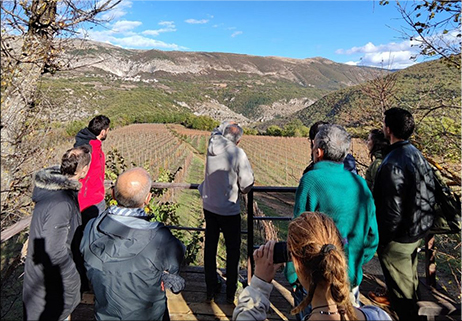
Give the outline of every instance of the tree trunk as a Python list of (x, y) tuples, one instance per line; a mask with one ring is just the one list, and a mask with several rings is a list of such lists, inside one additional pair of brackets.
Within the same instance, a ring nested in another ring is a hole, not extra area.
[(34, 111), (37, 86), (38, 82), (52, 55), (52, 43), (55, 31), (54, 30), (57, 1), (43, 0), (34, 0), (30, 8), (31, 12), (28, 31), (24, 38), (20, 57), (14, 57), (17, 59), (11, 75), (6, 75), (8, 79), (6, 88), (3, 94), (1, 109), (1, 135), (2, 181), (1, 185), (2, 195), (2, 202), (14, 183), (14, 177), (19, 170), (22, 162), (18, 157), (21, 153), (21, 143), (26, 134), (28, 116)]

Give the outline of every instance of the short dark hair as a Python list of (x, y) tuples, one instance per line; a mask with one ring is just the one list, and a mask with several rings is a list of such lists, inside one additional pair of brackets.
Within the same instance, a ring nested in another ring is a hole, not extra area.
[(101, 131), (109, 128), (110, 124), (110, 119), (107, 117), (103, 115), (99, 115), (95, 117), (89, 122), (88, 128), (94, 135), (98, 136), (101, 132)]
[(62, 157), (60, 170), (61, 174), (69, 177), (74, 176), (77, 171), (81, 169), (85, 166), (89, 164), (91, 160), (91, 146), (86, 144), (80, 146), (69, 149), (65, 153)]
[(309, 133), (309, 137), (311, 141), (313, 141), (315, 137), (319, 130), (319, 127), (323, 126), (321, 125), (326, 125), (330, 123), (323, 121), (316, 121), (310, 128)]
[(391, 131), (396, 138), (401, 139), (407, 140), (411, 136), (413, 132), (415, 127), (414, 118), (410, 112), (401, 108), (396, 107), (388, 109), (384, 113), (385, 117), (384, 121), (386, 127), (389, 127)]

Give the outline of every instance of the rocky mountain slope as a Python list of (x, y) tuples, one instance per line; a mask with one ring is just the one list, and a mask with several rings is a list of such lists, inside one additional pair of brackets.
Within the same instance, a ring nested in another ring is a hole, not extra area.
[[(387, 72), (374, 68), (352, 66), (341, 64), (322, 58), (294, 59), (275, 57), (264, 57), (223, 53), (166, 51), (152, 50), (129, 50), (98, 42), (75, 40), (67, 51), (64, 60), (70, 70), (46, 78), (44, 89), (49, 90), (67, 110), (74, 109), (77, 104), (80, 110), (75, 116), (82, 117), (82, 110), (89, 115), (95, 112), (110, 112), (121, 117), (127, 117), (125, 111), (148, 113), (184, 112), (210, 116), (218, 120), (233, 118), (247, 125), (286, 116), (309, 106), (327, 93), (361, 83)], [(62, 96), (64, 91), (67, 99), (62, 100)]]

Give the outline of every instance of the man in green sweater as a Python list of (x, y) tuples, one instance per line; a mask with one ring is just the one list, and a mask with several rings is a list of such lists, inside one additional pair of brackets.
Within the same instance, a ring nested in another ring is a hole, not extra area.
[[(363, 276), (362, 265), (371, 260), (377, 248), (379, 240), (374, 201), (371, 192), (363, 178), (344, 169), (343, 161), (349, 151), (351, 138), (343, 127), (336, 125), (323, 125), (315, 136), (314, 145), (312, 150), (314, 163), (313, 169), (304, 174), (300, 181), (295, 198), (294, 219), (306, 211), (315, 211), (322, 212), (330, 216), (336, 224), (343, 239), (345, 252), (348, 258), (349, 277), (351, 289), (351, 300), (358, 305), (359, 286)], [(286, 266), (285, 273), (288, 280), (294, 287), (295, 306), (300, 302), (306, 292), (298, 283), (293, 265), (290, 261)], [(309, 313), (309, 309), (300, 315), (302, 320), (305, 313)]]

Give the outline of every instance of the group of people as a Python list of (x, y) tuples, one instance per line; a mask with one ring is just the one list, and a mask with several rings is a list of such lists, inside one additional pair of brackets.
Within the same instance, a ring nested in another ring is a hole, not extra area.
[[(324, 124), (318, 127), (312, 143), (312, 163), (305, 171), (296, 192), (293, 222), (289, 224), (287, 244), (291, 259), (286, 265), (284, 271), (288, 280), (292, 285), (295, 308), (291, 311), (301, 320), (391, 320), (389, 315), (376, 306), (364, 306), (357, 300), (363, 273), (362, 266), (377, 253), (385, 278), (387, 298), (400, 320), (419, 320), (417, 302), (419, 298), (417, 263), (417, 254), (420, 243), (433, 224), (435, 201), (433, 176), (431, 167), (418, 149), (409, 142), (415, 126), (412, 114), (403, 108), (391, 108), (384, 113), (383, 130), (371, 130), (367, 142), (372, 162), (366, 173), (366, 180), (347, 170), (344, 162), (349, 150), (350, 137), (343, 127), (333, 124)], [(255, 272), (250, 284), (241, 294), (233, 316), (237, 320), (264, 320), (269, 307), (269, 298), (272, 287), (271, 282), (280, 265), (273, 263), (274, 242), (270, 241), (254, 252)]]
[(92, 119), (88, 126), (77, 133), (75, 145), (62, 156), (61, 165), (41, 170), (35, 174), (33, 197), (35, 204), (30, 230), (23, 286), (24, 320), (69, 320), (72, 312), (81, 301), (83, 291), (93, 291), (95, 299), (95, 319), (100, 320), (169, 320), (165, 290), (169, 289), (174, 293), (179, 293), (184, 288), (184, 281), (178, 274), (185, 252), (185, 246), (160, 222), (152, 222), (144, 209), (151, 199), (152, 180), (148, 172), (140, 167), (127, 170), (118, 177), (112, 189), (112, 195), (117, 204), (106, 208), (105, 199), (105, 156), (101, 145), (109, 133), (110, 119), (101, 115)]
[[(351, 137), (342, 126), (321, 122), (315, 123), (310, 130), (312, 161), (304, 171), (296, 192), (293, 219), (289, 226), (287, 244), (291, 262), (285, 263), (284, 274), (291, 285), (295, 306), (292, 311), (299, 320), (391, 320), (390, 316), (375, 306), (364, 306), (359, 300), (359, 289), (363, 276), (363, 267), (377, 252), (385, 278), (388, 298), (399, 319), (416, 319), (418, 294), (417, 251), (420, 241), (433, 224), (434, 184), (430, 167), (423, 156), (408, 140), (414, 129), (414, 120), (409, 112), (398, 107), (385, 111), (383, 129), (370, 131), (367, 143), (372, 160), (364, 179), (357, 174), (354, 157), (349, 153)], [(104, 200), (104, 155), (101, 146), (109, 131), (109, 118), (97, 115), (76, 137), (76, 144), (62, 156), (61, 166), (43, 169), (36, 174), (33, 196), (35, 207), (31, 224), (23, 290), (24, 313), (27, 320), (65, 320), (79, 303), (82, 291), (93, 290), (95, 298), (95, 317), (99, 320), (169, 320), (165, 288), (177, 294), (185, 285), (179, 273), (186, 247), (161, 223), (152, 221), (144, 209), (151, 197), (152, 179), (143, 168), (134, 168), (120, 174), (111, 191), (117, 205), (106, 208)], [(241, 239), (240, 195), (250, 191), (254, 183), (254, 174), (246, 154), (238, 145), (243, 135), (243, 129), (235, 122), (225, 121), (211, 133), (207, 151), (204, 181), (199, 186), (206, 224), (204, 258), (206, 301), (211, 303), (224, 285), (218, 275), (216, 258), (219, 235), (223, 232), (226, 249), (226, 301), (231, 304), (236, 303)], [(254, 251), (255, 275), (239, 297), (232, 317), (237, 320), (264, 320), (270, 305), (271, 282), (280, 264), (273, 263), (274, 240)]]

